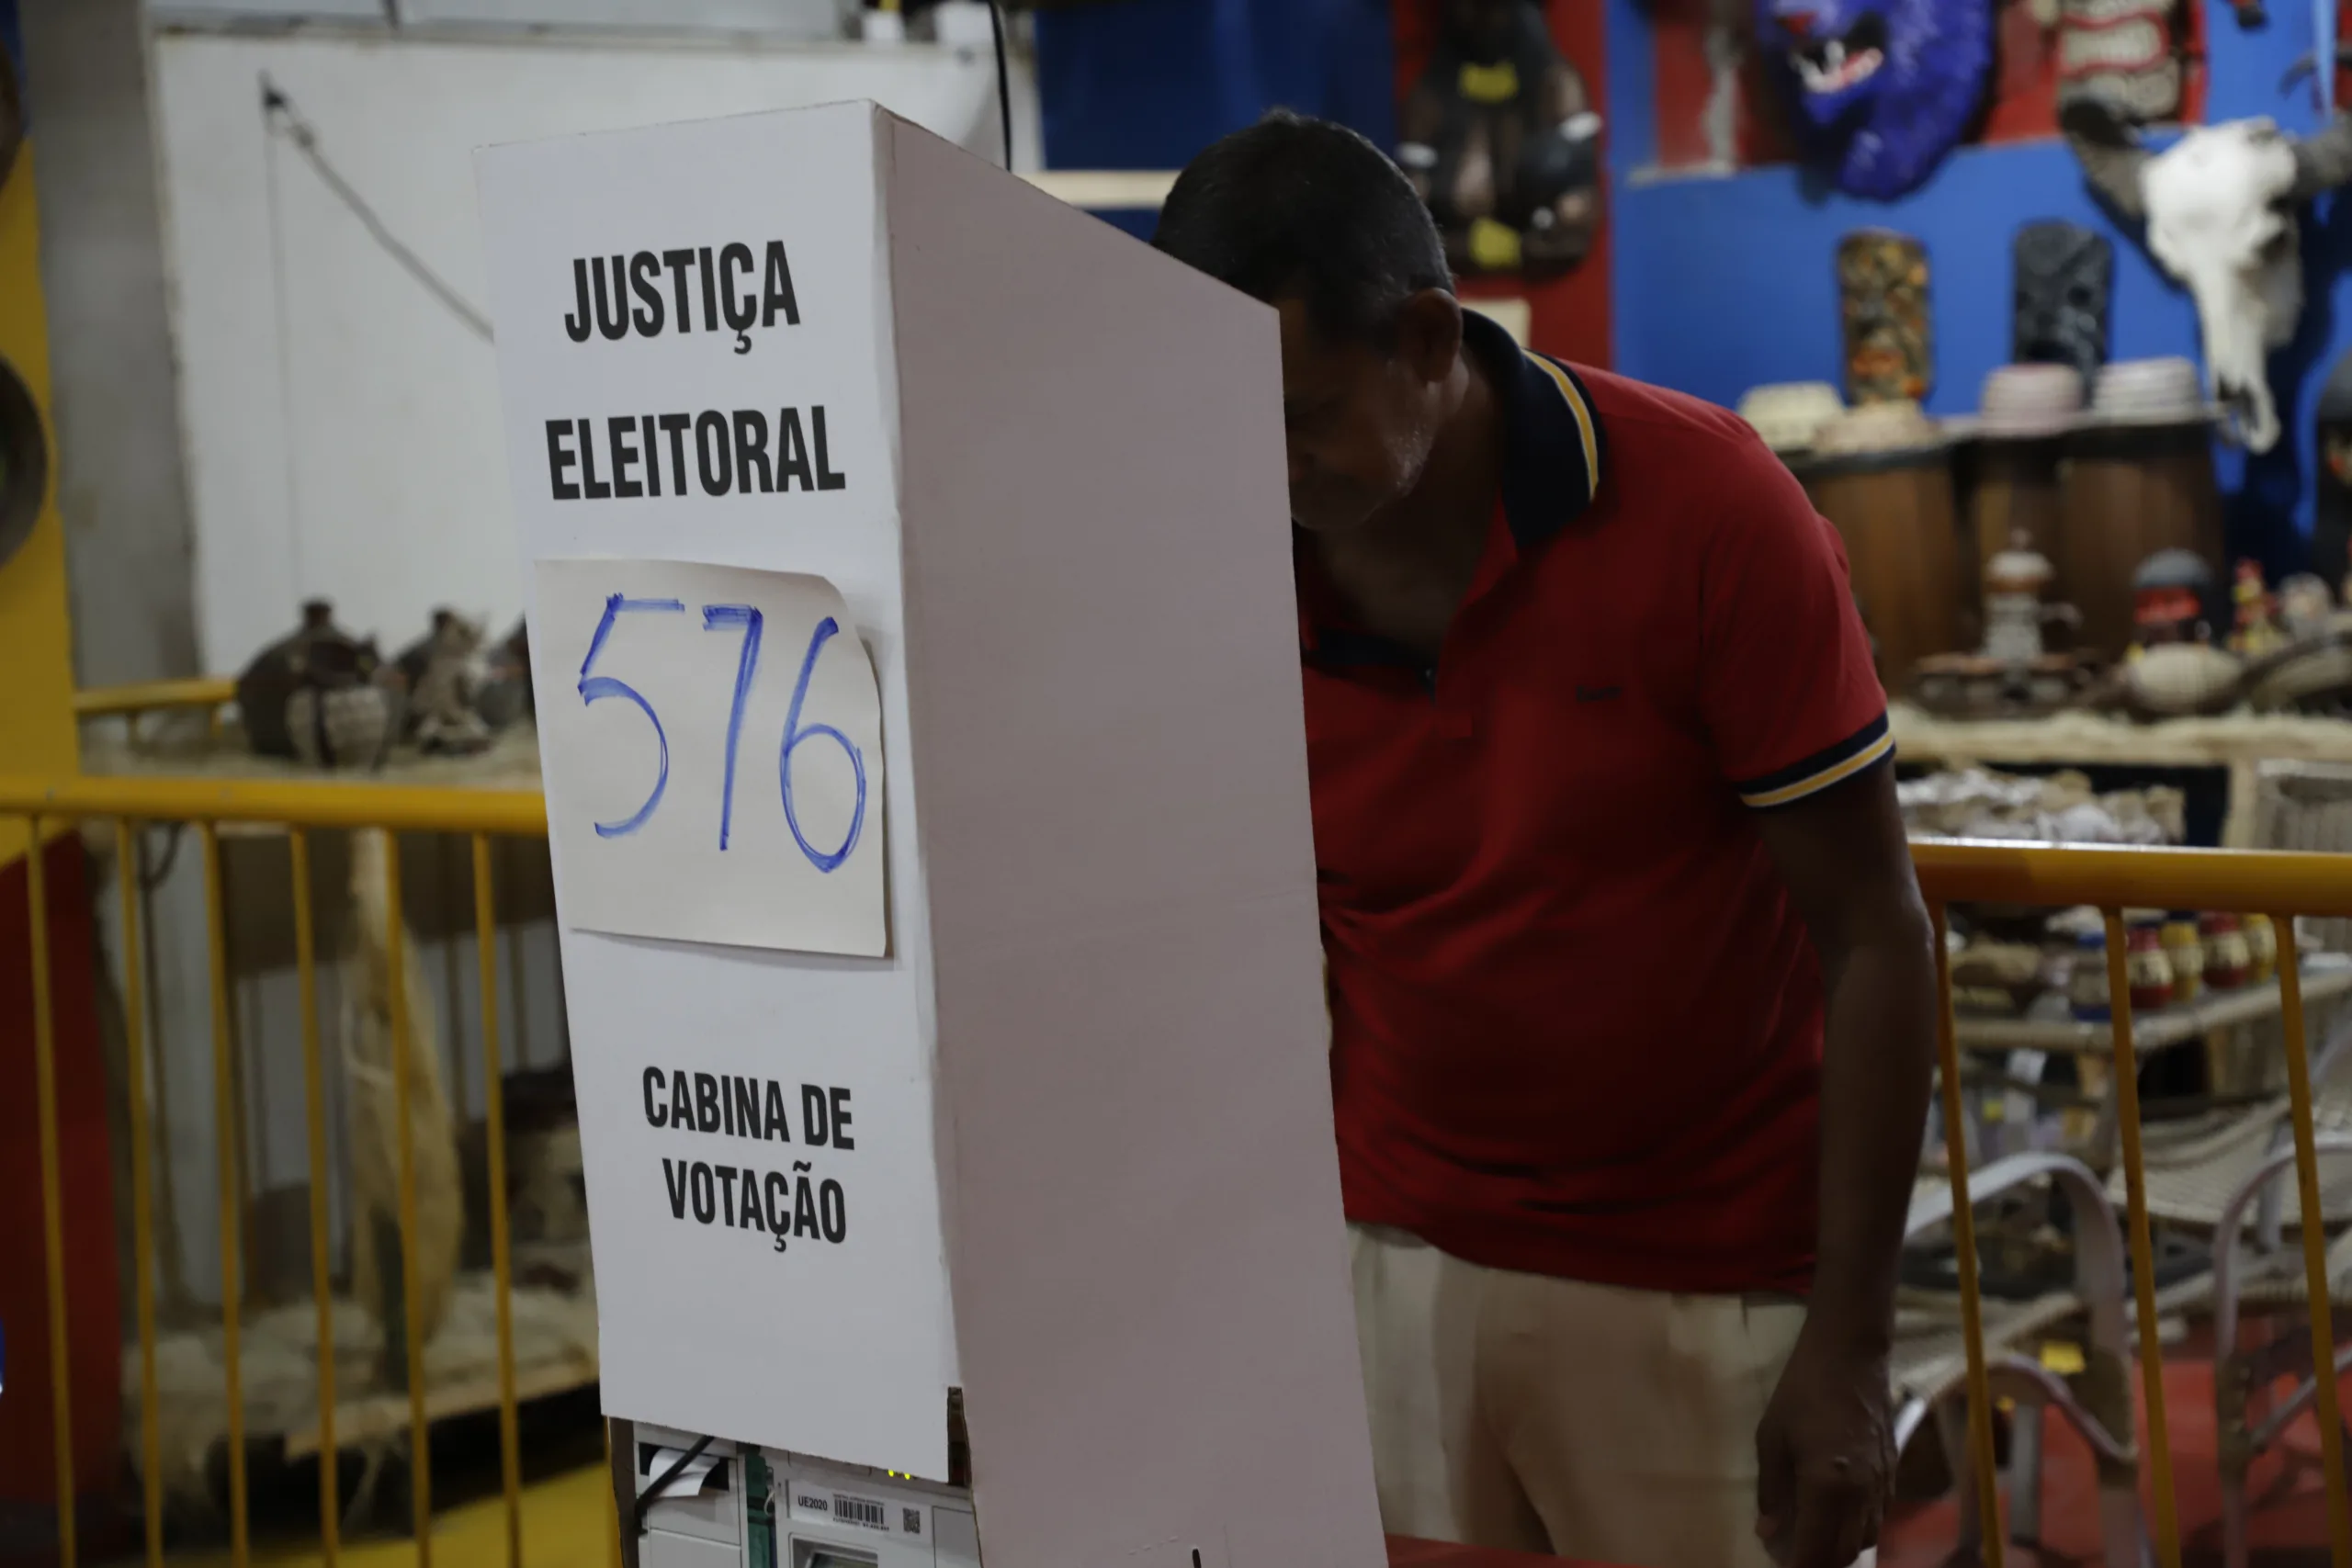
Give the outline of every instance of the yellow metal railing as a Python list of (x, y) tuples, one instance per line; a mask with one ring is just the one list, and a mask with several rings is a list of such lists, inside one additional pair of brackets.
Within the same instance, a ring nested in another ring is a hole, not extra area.
[(76, 715), (85, 718), (118, 716), (134, 719), (143, 714), (177, 708), (214, 709), (235, 700), (236, 682), (226, 677), (198, 677), (85, 689), (74, 693), (73, 705)]
[[(37, 845), (47, 829), (100, 818), (112, 821), (122, 905), (134, 1262), (146, 1562), (164, 1562), (146, 1052), (148, 1028), (133, 836), (143, 823), (194, 823), (200, 832), (208, 944), (222, 1297), (231, 1563), (243, 1568), (250, 1556), (240, 1337), (242, 1207), (220, 829), (221, 823), (274, 825), (288, 834), (305, 1085), (313, 1281), (317, 1315), (322, 1556), (332, 1566), (339, 1551), (327, 1159), (308, 835), (313, 829), (383, 829), (390, 971), (403, 974), (398, 830), (457, 833), (471, 838), (475, 931), (480, 955), (503, 1479), (509, 1568), (522, 1564), (520, 1470), (496, 978), (492, 836), (544, 836), (545, 807), (538, 793), (156, 779), (84, 778), (62, 782), (0, 778), (0, 816), (25, 818)], [(72, 1427), (53, 1016), (43, 856), (27, 856), (46, 1271), (61, 1568), (77, 1564)], [(410, 1035), (406, 986), (390, 986), (402, 1270), (408, 1325), (423, 1320), (416, 1248), (417, 1199), (410, 1114)], [(422, 1336), (405, 1335), (415, 1540), (420, 1565), (431, 1562), (429, 1441)]]
[[(209, 957), (223, 1280), (222, 1328), (229, 1411), (232, 1562), (242, 1568), (249, 1554), (238, 1348), (240, 1201), (220, 852), (222, 823), (269, 824), (289, 838), (309, 1145), (312, 1279), (318, 1315), (322, 1538), (326, 1562), (336, 1561), (334, 1376), (328, 1252), (327, 1176), (309, 833), (320, 829), (384, 829), (390, 907), (400, 908), (396, 831), (460, 834), (471, 839), (475, 927), (480, 958), (502, 1455), (508, 1563), (520, 1567), (522, 1545), (515, 1375), (495, 975), (492, 838), (545, 834), (544, 803), (537, 793), (111, 777), (48, 781), (0, 778), (0, 818), (25, 818), (34, 830), (101, 819), (112, 822), (123, 911), (135, 1263), (147, 1562), (163, 1562), (158, 1453), (146, 1032), (133, 836), (143, 823), (195, 823), (201, 836)], [(1999, 1568), (2003, 1549), (1951, 973), (1941, 941), (1951, 904), (2096, 905), (2106, 916), (2114, 1066), (2146, 1417), (2156, 1556), (2165, 1568), (2180, 1568), (2180, 1544), (2172, 1479), (2121, 910), (2132, 907), (2267, 913), (2282, 934), (2281, 1001), (2307, 1281), (2312, 1303), (2329, 1300), (2302, 997), (2290, 934), (2296, 915), (2352, 917), (2352, 857), (2251, 852), (2150, 851), (1939, 842), (1914, 846), (1937, 935), (1941, 1092), (1967, 1355), (1968, 1423), (1986, 1561)], [(44, 1234), (62, 1565), (75, 1566), (69, 1398), (52, 1008), (41, 857), (28, 857)], [(2347, 1512), (2331, 1317), (2315, 1310), (2311, 1327), (2335, 1563), (2352, 1568), (2352, 1512)], [(409, 1324), (418, 1322), (415, 1172), (408, 1143), (409, 1032), (404, 986), (394, 983), (392, 1047), (400, 1128), (399, 1204)], [(406, 1343), (417, 1560), (430, 1562), (427, 1412), (420, 1337)]]
[(2334, 1563), (2352, 1568), (2352, 1520), (2343, 1467), (2342, 1411), (2336, 1380), (2324, 1219), (2320, 1195), (2307, 1034), (2292, 934), (2295, 916), (2352, 916), (2352, 857), (2319, 853), (2056, 847), (1953, 841), (1916, 844), (1913, 852), (1938, 935), (1939, 1056), (1967, 1352), (1969, 1423), (1986, 1562), (2000, 1568), (2003, 1542), (1998, 1513), (1990, 1399), (1970, 1204), (1952, 989), (1942, 938), (1949, 904), (1962, 902), (2099, 907), (2106, 925), (2112, 1056), (2141, 1361), (2156, 1557), (2163, 1568), (2180, 1568), (2181, 1551), (2163, 1379), (2153, 1243), (2141, 1134), (2123, 913), (2128, 908), (2199, 908), (2266, 915), (2280, 934), (2281, 1018), (2294, 1141), (2320, 1430)]

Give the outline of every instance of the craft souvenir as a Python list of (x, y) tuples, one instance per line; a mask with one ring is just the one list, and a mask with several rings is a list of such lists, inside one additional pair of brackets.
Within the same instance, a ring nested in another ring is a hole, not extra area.
[(2171, 960), (2177, 1001), (2191, 1002), (2201, 993), (2204, 959), (2198, 922), (2193, 913), (2175, 910), (2166, 917), (2160, 931), (2161, 942)]
[(2057, 59), (2061, 104), (2089, 96), (2104, 102), (2124, 118), (2138, 122), (2172, 119), (2180, 106), (2181, 62), (2174, 39), (2174, 18), (2179, 0), (2062, 0), (2058, 14)]
[(1928, 314), (1928, 263), (1923, 245), (1913, 237), (1887, 230), (1872, 229), (1852, 231), (1840, 241), (1837, 255), (1848, 400), (1855, 405), (1924, 399), (1932, 384), (1932, 338)]
[(2307, 572), (2292, 575), (2280, 584), (2277, 596), (2277, 608), (2287, 637), (2300, 640), (2326, 635), (2335, 616), (2335, 601), (2324, 578)]
[(2092, 400), (2092, 412), (2098, 423), (2110, 426), (2158, 426), (2202, 423), (2207, 417), (2200, 379), (2193, 361), (2177, 355), (2111, 362), (2099, 369)]
[(2071, 606), (2043, 603), (2055, 571), (2048, 558), (2033, 548), (2030, 533), (2018, 529), (2007, 547), (1992, 556), (1984, 571), (1984, 643), (1979, 653), (1929, 657), (1919, 661), (1917, 700), (1931, 712), (1955, 718), (2027, 717), (2050, 713), (2072, 705), (2090, 689), (2094, 670), (2075, 652), (2051, 652), (2045, 646), (2044, 628), (2051, 624), (2072, 624), (2078, 618)]
[(2213, 589), (2213, 575), (2202, 559), (2189, 551), (2175, 549), (2158, 552), (2143, 562), (2133, 578), (2134, 655), (2147, 647), (2200, 639), (2208, 615), (2207, 604)]
[(334, 624), (331, 602), (312, 599), (302, 606), (302, 623), (294, 633), (262, 650), (240, 675), (236, 687), (238, 706), (249, 748), (259, 755), (293, 758), (319, 767), (377, 766), (398, 734), (403, 682), (396, 668), (383, 666), (372, 639), (356, 639)]
[(1455, 272), (1547, 276), (1573, 268), (1586, 257), (1600, 217), (1600, 121), (1582, 75), (1554, 44), (1541, 6), (1531, 0), (1442, 0), (1443, 28), (1429, 65), (1401, 107), (1398, 162), (1437, 220)]
[(1868, 198), (1893, 199), (1917, 187), (1964, 135), (1984, 97), (1993, 61), (1994, 0), (1758, 0), (1761, 51), (1796, 105), (1800, 133), (1813, 160), (1827, 167), (1838, 188)]
[(2209, 913), (2199, 921), (2205, 955), (2204, 987), (2209, 990), (2221, 991), (2241, 988), (2251, 982), (2254, 971), (2254, 954), (2237, 916), (2225, 913)]
[(2112, 276), (2112, 249), (2106, 238), (2081, 225), (2052, 220), (2024, 225), (2013, 243), (2013, 359), (2020, 364), (2043, 363), (2071, 366), (2087, 386), (2093, 382), (2107, 356), (2109, 307)]
[(2068, 1000), (2071, 1012), (2079, 1022), (2105, 1022), (2111, 1015), (2111, 995), (2104, 933), (2088, 930), (2077, 936), (2068, 987)]
[(1986, 437), (2030, 440), (2062, 434), (2079, 423), (2084, 389), (2083, 376), (2069, 364), (2014, 364), (1996, 367), (1985, 378), (1980, 399), (1978, 432)]
[(477, 711), (474, 701), (482, 678), (480, 654), (484, 627), (445, 607), (434, 611), (429, 634), (400, 653), (397, 662), (407, 686), (402, 735), (427, 753), (472, 754), (490, 744), (490, 727)]
[(2233, 626), (2230, 640), (2232, 650), (2245, 659), (2261, 659), (2278, 650), (2283, 639), (2273, 615), (2275, 605), (2258, 562), (2244, 559), (2237, 563), (2233, 586)]
[(2222, 714), (2239, 705), (2245, 687), (2245, 666), (2233, 655), (2202, 642), (2186, 641), (2149, 646), (2121, 667), (2120, 705), (2136, 716), (2152, 720)]
[(2279, 934), (2272, 918), (2260, 914), (2242, 916), (2241, 922), (2246, 940), (2250, 961), (2249, 983), (2261, 986), (2276, 979), (2281, 958)]
[(2161, 930), (2155, 922), (2135, 920), (2127, 935), (2127, 967), (2132, 1008), (2136, 1011), (2150, 1011), (2172, 1006), (2176, 994), (2176, 978), (2169, 955), (2163, 943)]
[(1822, 381), (1758, 386), (1742, 396), (1736, 411), (1773, 451), (1785, 454), (1803, 452), (1814, 446), (1822, 429), (1847, 412), (1836, 389)]
[(2279, 423), (2267, 377), (2267, 355), (2290, 341), (2302, 307), (2299, 207), (2352, 178), (2352, 118), (2340, 116), (2324, 130), (2304, 138), (2290, 137), (2267, 118), (2191, 127), (2161, 152), (2152, 152), (2111, 105), (2086, 96), (2064, 106), (2061, 123), (2092, 186), (2124, 218), (2144, 221), (2149, 250), (2165, 271), (2186, 285), (2196, 302), (2213, 397), (2222, 405), (2224, 432), (2254, 453), (2267, 452), (2278, 440)]
[(503, 728), (533, 711), (526, 626), (521, 620), (504, 640), (490, 651), (483, 676), (475, 695), (475, 708), (484, 723), (493, 731)]
[(2049, 560), (2032, 548), (2030, 536), (2022, 531), (2013, 534), (2008, 549), (1996, 553), (1984, 570), (1985, 637), (1984, 656), (2008, 664), (2030, 665), (2042, 659), (2045, 651), (2042, 628), (2052, 619), (2064, 619), (2066, 608), (2044, 604), (2042, 597), (2055, 572)]

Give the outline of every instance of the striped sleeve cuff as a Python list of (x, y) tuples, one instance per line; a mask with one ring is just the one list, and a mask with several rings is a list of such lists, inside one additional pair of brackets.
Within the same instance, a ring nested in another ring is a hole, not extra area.
[(1792, 766), (1763, 777), (1736, 783), (1734, 786), (1747, 807), (1762, 809), (1788, 806), (1850, 778), (1892, 757), (1895, 747), (1886, 716), (1882, 713), (1853, 736)]

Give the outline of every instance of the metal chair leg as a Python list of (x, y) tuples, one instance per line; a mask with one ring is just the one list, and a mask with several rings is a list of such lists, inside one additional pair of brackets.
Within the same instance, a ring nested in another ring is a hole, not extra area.
[(2025, 1546), (2038, 1546), (2041, 1540), (2043, 1456), (2046, 1412), (2042, 1405), (2020, 1402), (2014, 1411), (2011, 1428), (2011, 1451), (2008, 1468), (2008, 1540)]

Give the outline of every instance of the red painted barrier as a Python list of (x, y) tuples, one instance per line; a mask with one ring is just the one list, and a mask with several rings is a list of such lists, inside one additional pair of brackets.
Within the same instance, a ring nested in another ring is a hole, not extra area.
[[(85, 1559), (93, 1544), (91, 1498), (112, 1495), (121, 1472), (121, 1337), (105, 1066), (96, 1008), (94, 948), (82, 841), (71, 832), (51, 841), (44, 852), (58, 1102), (74, 1450)], [(0, 868), (0, 1322), (6, 1358), (0, 1380), (0, 1562), (48, 1560), (54, 1550), (56, 1480), (33, 1021), (27, 867), (21, 858)]]

